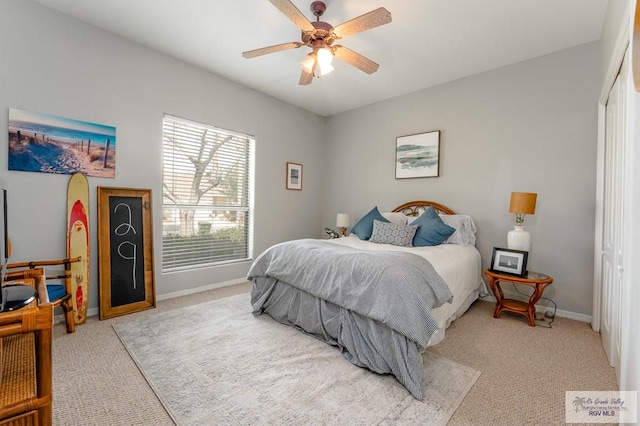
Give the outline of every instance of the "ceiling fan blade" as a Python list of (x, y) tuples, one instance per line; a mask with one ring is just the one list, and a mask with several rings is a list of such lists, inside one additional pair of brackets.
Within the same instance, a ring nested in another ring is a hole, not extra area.
[(300, 47), (304, 45), (303, 43), (299, 42), (288, 42), (290, 43), (285, 43), (266, 47), (244, 52), (241, 54), (245, 58), (251, 58), (263, 55)]
[(311, 73), (309, 73), (303, 70), (301, 76), (300, 75), (299, 85), (308, 85), (312, 83), (313, 79), (313, 74)]
[(268, 0), (276, 7), (286, 16), (297, 26), (303, 31), (314, 31), (315, 27), (311, 23), (290, 0)]
[(391, 22), (391, 13), (383, 7), (379, 8), (334, 27), (334, 33), (340, 38), (344, 38), (360, 32), (368, 30)]
[(334, 55), (338, 58), (357, 68), (366, 73), (371, 74), (377, 71), (380, 65), (363, 56), (345, 47), (340, 45), (336, 45), (335, 48)]

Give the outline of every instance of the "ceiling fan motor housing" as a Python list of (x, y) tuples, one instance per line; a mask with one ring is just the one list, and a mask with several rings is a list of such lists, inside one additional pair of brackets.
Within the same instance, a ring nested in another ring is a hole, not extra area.
[(313, 32), (302, 32), (302, 42), (307, 45), (311, 46), (314, 40), (324, 40), (326, 44), (330, 45), (336, 38), (332, 31), (334, 27), (330, 24), (326, 22), (320, 21), (316, 21), (311, 23), (315, 29)]
[(310, 6), (310, 10), (312, 11), (313, 15), (317, 17), (318, 18), (323, 15), (323, 14), (326, 10), (326, 5), (324, 2), (320, 1), (313, 1)]

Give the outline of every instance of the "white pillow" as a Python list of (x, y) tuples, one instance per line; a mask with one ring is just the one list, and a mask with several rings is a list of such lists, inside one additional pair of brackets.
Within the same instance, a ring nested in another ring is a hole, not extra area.
[(414, 216), (406, 216), (407, 218), (407, 224), (410, 225), (416, 220), (425, 212), (423, 211), (421, 211), (418, 215)]
[(390, 222), (395, 224), (402, 225), (406, 225), (408, 217), (404, 214), (400, 212), (384, 212), (383, 211), (382, 216)]
[(445, 240), (442, 244), (447, 244), (470, 245), (475, 246), (476, 240), (476, 226), (471, 217), (467, 215), (452, 215), (440, 214), (439, 216), (445, 224), (457, 230)]

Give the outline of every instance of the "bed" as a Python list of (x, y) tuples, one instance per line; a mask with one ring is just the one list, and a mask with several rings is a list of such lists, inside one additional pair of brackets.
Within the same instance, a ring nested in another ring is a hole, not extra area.
[[(423, 363), (422, 355), (426, 347), (436, 344), (442, 340), (450, 323), (464, 313), (485, 289), (481, 277), (480, 255), (475, 246), (475, 226), (469, 216), (455, 214), (453, 210), (432, 201), (412, 201), (399, 206), (392, 211), (381, 213), (375, 207), (355, 225), (348, 237), (326, 240), (303, 239), (276, 244), (257, 257), (249, 270), (248, 279), (253, 283), (251, 301), (254, 315), (266, 313), (279, 322), (289, 325), (339, 348), (346, 359), (356, 365), (381, 374), (392, 374), (417, 399), (422, 399)], [(416, 243), (419, 231), (432, 230), (429, 220), (437, 221), (454, 230), (440, 244), (409, 248), (397, 242), (396, 238), (407, 240), (402, 231), (418, 230), (411, 240)], [(373, 228), (358, 227), (363, 223), (368, 226), (368, 216), (374, 217)], [(388, 240), (385, 232), (393, 229), (393, 240)]]

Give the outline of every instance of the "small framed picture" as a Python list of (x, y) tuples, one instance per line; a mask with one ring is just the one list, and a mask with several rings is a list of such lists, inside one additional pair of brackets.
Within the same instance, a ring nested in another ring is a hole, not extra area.
[(439, 177), (439, 172), (440, 130), (425, 133), (396, 137), (396, 179), (431, 177)]
[(286, 165), (286, 190), (302, 190), (302, 164), (287, 162)]
[(525, 277), (527, 274), (527, 264), (528, 252), (524, 251), (501, 248), (494, 247), (493, 252), (490, 270), (494, 272), (521, 277)]

